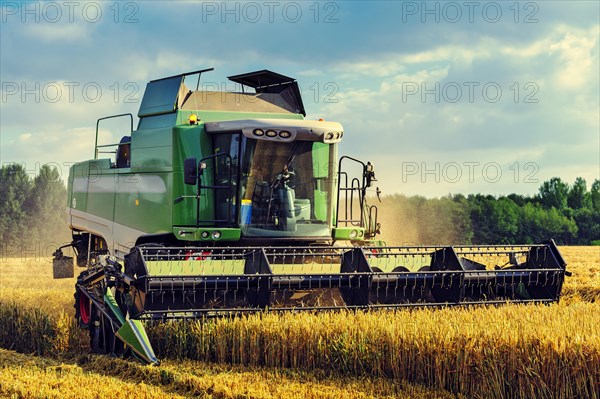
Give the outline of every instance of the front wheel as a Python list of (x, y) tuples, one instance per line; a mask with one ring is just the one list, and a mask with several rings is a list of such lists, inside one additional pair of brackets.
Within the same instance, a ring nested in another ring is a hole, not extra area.
[(78, 323), (79, 327), (85, 329), (89, 329), (90, 321), (91, 306), (91, 302), (88, 296), (83, 293), (77, 286), (74, 294), (75, 302), (74, 309), (75, 307), (75, 317)]

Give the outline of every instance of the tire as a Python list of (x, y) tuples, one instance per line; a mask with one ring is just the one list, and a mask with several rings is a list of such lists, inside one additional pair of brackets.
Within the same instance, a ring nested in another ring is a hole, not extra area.
[(75, 302), (74, 306), (75, 310), (75, 317), (77, 321), (80, 328), (85, 329), (89, 329), (91, 313), (91, 304), (89, 298), (84, 294), (76, 287), (75, 294), (74, 293)]

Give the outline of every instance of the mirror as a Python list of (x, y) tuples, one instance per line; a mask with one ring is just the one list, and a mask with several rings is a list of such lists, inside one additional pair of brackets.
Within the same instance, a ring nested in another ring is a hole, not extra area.
[(366, 187), (371, 187), (373, 181), (378, 181), (375, 177), (374, 166), (370, 163), (372, 162), (367, 162), (367, 163), (364, 169), (364, 175), (366, 182)]
[(196, 185), (198, 177), (198, 172), (197, 174), (198, 168), (197, 161), (195, 157), (191, 157), (184, 160), (184, 181), (186, 185)]

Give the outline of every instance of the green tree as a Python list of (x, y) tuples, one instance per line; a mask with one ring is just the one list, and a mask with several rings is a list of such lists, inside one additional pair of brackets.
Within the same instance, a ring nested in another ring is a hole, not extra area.
[(567, 204), (570, 208), (575, 209), (587, 208), (591, 206), (591, 198), (587, 190), (587, 185), (585, 179), (577, 177), (574, 183), (571, 187), (568, 194), (567, 199)]
[(471, 215), (475, 243), (482, 244), (510, 244), (516, 242), (519, 229), (519, 208), (511, 199), (505, 198), (496, 199), (493, 197), (484, 197), (479, 195), (474, 197), (470, 197), (473, 202), (471, 208)]
[(600, 212), (597, 212), (590, 208), (582, 208), (575, 211), (574, 215), (574, 219), (578, 229), (577, 243), (580, 244), (588, 245), (595, 240), (600, 240)]
[(542, 204), (545, 208), (549, 209), (553, 207), (559, 210), (563, 210), (567, 205), (567, 200), (569, 192), (569, 188), (567, 184), (563, 182), (560, 178), (555, 177), (543, 183), (539, 190), (539, 196)]
[(554, 238), (560, 243), (567, 244), (573, 244), (573, 239), (577, 236), (578, 228), (574, 220), (565, 216), (555, 208), (546, 211), (543, 220), (544, 229), (547, 235), (545, 239)]
[(538, 243), (554, 237), (558, 242), (569, 244), (577, 237), (578, 227), (575, 221), (565, 216), (555, 208), (545, 209), (536, 204), (526, 204), (521, 210), (518, 236), (520, 241), (524, 243)]
[(527, 202), (528, 202), (529, 198), (522, 196), (524, 195), (514, 194), (515, 193), (507, 195), (509, 196), (506, 197), (511, 200), (520, 207), (524, 206)]
[(4, 252), (18, 248), (21, 244), (23, 240), (28, 234), (26, 227), (26, 214), (23, 207), (31, 189), (31, 181), (24, 168), (19, 164), (10, 164), (3, 166), (0, 170), (0, 239), (2, 240), (0, 250)]
[(534, 204), (530, 203), (525, 205), (521, 208), (520, 227), (518, 236), (519, 242), (526, 244), (537, 243), (544, 239), (543, 235), (544, 235), (542, 224), (542, 218), (545, 211), (539, 204)]
[(600, 179), (596, 179), (593, 184), (592, 184), (590, 193), (592, 209), (597, 212), (600, 212)]
[(33, 186), (25, 203), (29, 228), (37, 241), (45, 243), (53, 242), (58, 244), (68, 240), (68, 231), (66, 223), (64, 210), (66, 205), (66, 190), (59, 173), (57, 169), (45, 165), (41, 167), (39, 174), (34, 179)]

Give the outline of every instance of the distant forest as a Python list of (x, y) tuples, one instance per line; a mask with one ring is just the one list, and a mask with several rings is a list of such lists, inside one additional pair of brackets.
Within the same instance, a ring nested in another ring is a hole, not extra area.
[(37, 176), (31, 178), (24, 168), (18, 164), (3, 165), (0, 171), (0, 254), (16, 254), (20, 253), (29, 257), (50, 256), (57, 247), (71, 241), (66, 221), (66, 188), (57, 169), (45, 165), (40, 168)]
[[(574, 245), (600, 245), (600, 180), (596, 178), (589, 190), (584, 178), (579, 178), (571, 185), (556, 177), (542, 183), (536, 196), (526, 196), (514, 194), (497, 197), (479, 194), (466, 196), (458, 194), (432, 199), (419, 196), (406, 196), (399, 194), (384, 196), (380, 204), (375, 198), (369, 201), (379, 206), (379, 220), (382, 224), (382, 237), (389, 245), (416, 244), (494, 244), (536, 243), (553, 237), (559, 244)], [(54, 248), (46, 247), (50, 244), (58, 246), (71, 240), (66, 221), (66, 188), (57, 169), (46, 165), (41, 167), (37, 176), (32, 178), (20, 164), (3, 165), (0, 171), (0, 253), (15, 253), (19, 251), (43, 251), (42, 256), (50, 256)]]
[(393, 245), (426, 244), (525, 244), (538, 243), (551, 238), (563, 245), (600, 245), (600, 180), (596, 178), (589, 191), (585, 180), (579, 176), (571, 186), (559, 178), (555, 177), (542, 183), (536, 195), (528, 196), (513, 194), (497, 197), (489, 195), (473, 194), (466, 196), (458, 194), (432, 199), (416, 196), (409, 197), (398, 194), (383, 197), (379, 209), (379, 215), (384, 240)]

